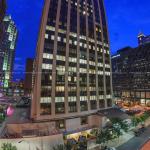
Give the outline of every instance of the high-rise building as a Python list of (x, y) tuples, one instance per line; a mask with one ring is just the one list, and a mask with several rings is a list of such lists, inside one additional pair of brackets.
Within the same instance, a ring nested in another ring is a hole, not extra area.
[(0, 79), (1, 83), (2, 84), (4, 89), (7, 89), (9, 85), (9, 83), (12, 78), (12, 74), (14, 61), (15, 49), (17, 37), (17, 30), (16, 26), (14, 22), (11, 18), (11, 16), (7, 15), (6, 17), (5, 15), (3, 22), (4, 28), (4, 32), (2, 42), (0, 44), (0, 50), (3, 54), (4, 60), (3, 58), (1, 77)]
[(3, 25), (2, 25), (5, 14), (6, 10), (6, 1), (4, 0), (0, 0), (0, 41), (2, 39), (3, 31)]
[(0, 0), (0, 21), (1, 23), (5, 15), (6, 7), (6, 1), (4, 0)]
[(150, 57), (150, 43), (148, 44), (142, 45), (135, 48), (127, 47), (118, 51), (116, 55), (112, 56), (112, 60), (113, 80), (113, 84), (114, 96), (117, 98), (127, 101), (133, 102), (137, 102), (145, 105), (146, 103), (149, 107), (150, 105)]
[(25, 95), (31, 95), (31, 94), (33, 87), (33, 81), (34, 83), (33, 79), (33, 75), (34, 71), (33, 73), (34, 69), (34, 59), (30, 58), (27, 58), (26, 63), (26, 67), (25, 78), (24, 85)]
[(142, 45), (146, 45), (144, 44), (150, 43), (150, 34), (149, 36), (145, 36), (143, 33), (139, 33), (138, 38), (138, 42), (139, 46)]
[(58, 129), (74, 130), (81, 127), (97, 125), (100, 119), (99, 117), (94, 122), (95, 116), (91, 116), (99, 110), (112, 107), (112, 96), (111, 73), (110, 56), (107, 25), (103, 0), (45, 0), (45, 3), (42, 17), (37, 48), (37, 54), (35, 63), (36, 71), (31, 113), (31, 118), (36, 121), (43, 121), (47, 120), (54, 122), (54, 126)]
[[(5, 15), (6, 9), (6, 4), (5, 0), (0, 0), (0, 43), (1, 43), (3, 38), (4, 32), (3, 20)], [(0, 48), (0, 77), (1, 79), (2, 67), (4, 56), (4, 54), (2, 50)], [(1, 86), (1, 82), (0, 84)]]

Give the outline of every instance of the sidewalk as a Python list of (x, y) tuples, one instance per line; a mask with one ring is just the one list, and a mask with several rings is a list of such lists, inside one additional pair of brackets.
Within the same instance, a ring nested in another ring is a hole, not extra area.
[(140, 136), (138, 137), (134, 137), (125, 143), (120, 146), (117, 147), (117, 150), (140, 150), (141, 146), (149, 139), (150, 133), (150, 127), (148, 127), (144, 133)]
[(0, 129), (0, 138), (3, 134), (3, 132), (5, 128), (6, 124), (6, 120), (1, 124)]
[(127, 133), (123, 133), (125, 134), (118, 139), (112, 140), (114, 141), (109, 141), (107, 146), (110, 147), (118, 147), (127, 142), (134, 137), (133, 131), (132, 133), (131, 131)]
[[(113, 140), (106, 143), (107, 146), (110, 147), (118, 147), (124, 144), (125, 143), (126, 143), (135, 136), (134, 135), (131, 131), (127, 133), (123, 133), (125, 134), (118, 139)], [(96, 144), (95, 140), (91, 141), (88, 143), (89, 147), (88, 145), (88, 150), (94, 150), (98, 147), (101, 147), (97, 144)]]

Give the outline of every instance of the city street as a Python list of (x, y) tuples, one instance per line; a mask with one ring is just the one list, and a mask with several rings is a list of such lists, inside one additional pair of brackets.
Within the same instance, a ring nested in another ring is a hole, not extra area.
[(144, 133), (140, 136), (139, 137), (135, 137), (130, 140), (126, 143), (118, 147), (117, 150), (139, 150), (140, 147), (149, 139), (150, 135), (150, 127), (148, 127)]

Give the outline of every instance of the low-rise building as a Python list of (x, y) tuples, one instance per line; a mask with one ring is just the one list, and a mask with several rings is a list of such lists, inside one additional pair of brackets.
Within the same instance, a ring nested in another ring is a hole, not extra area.
[(24, 85), (25, 95), (30, 96), (31, 96), (32, 88), (33, 90), (34, 80), (34, 59), (30, 58), (29, 57), (26, 61), (26, 67), (25, 76), (25, 80)]

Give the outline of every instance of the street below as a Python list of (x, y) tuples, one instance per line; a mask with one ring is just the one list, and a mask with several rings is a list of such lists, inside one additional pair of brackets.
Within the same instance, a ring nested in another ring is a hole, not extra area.
[(135, 137), (130, 140), (117, 148), (117, 150), (140, 150), (141, 146), (150, 138), (150, 127), (147, 127), (145, 132), (138, 137)]

